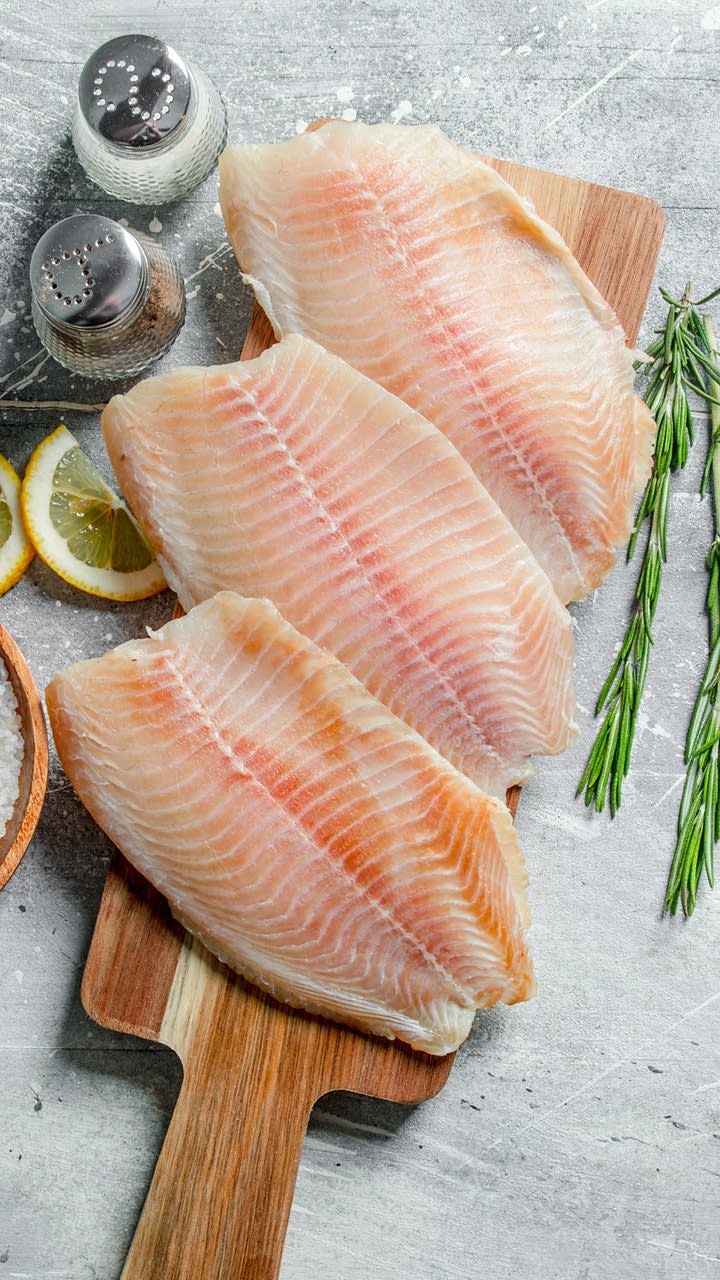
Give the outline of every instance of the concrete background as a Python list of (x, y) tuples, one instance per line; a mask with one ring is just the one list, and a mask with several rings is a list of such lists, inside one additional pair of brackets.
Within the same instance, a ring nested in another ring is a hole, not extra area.
[[(316, 1107), (305, 1144), (281, 1280), (520, 1280), (691, 1279), (720, 1276), (720, 894), (705, 894), (691, 924), (659, 918), (682, 778), (682, 740), (705, 653), (704, 560), (711, 515), (697, 495), (706, 419), (698, 414), (698, 453), (675, 483), (671, 509), (671, 559), (656, 624), (656, 650), (625, 803), (616, 822), (589, 818), (573, 793), (590, 742), (593, 702), (622, 629), (634, 574), (619, 566), (598, 595), (576, 608), (581, 742), (573, 752), (544, 766), (523, 796), (518, 823), (529, 866), (540, 994), (530, 1005), (480, 1016), (441, 1096), (416, 1110), (335, 1094)], [(4, 400), (102, 402), (111, 388), (74, 378), (44, 356), (29, 320), (28, 258), (40, 231), (58, 218), (80, 210), (104, 210), (156, 235), (179, 262), (188, 283), (188, 321), (165, 366), (235, 358), (251, 307), (225, 243), (214, 177), (175, 207), (129, 209), (86, 181), (68, 141), (71, 104), (80, 67), (99, 42), (131, 29), (161, 34), (214, 75), (228, 102), (232, 140), (265, 141), (286, 137), (318, 115), (356, 112), (364, 120), (436, 121), (460, 144), (646, 194), (662, 204), (669, 220), (657, 279), (679, 295), (688, 278), (704, 293), (720, 283), (718, 197), (720, 8), (711, 0), (445, 0), (362, 0), (221, 2), (20, 3), (6, 0), (0, 20), (0, 377)], [(54, 763), (37, 839), (0, 899), (0, 1280), (111, 1280), (118, 1276), (179, 1086), (180, 1068), (172, 1053), (104, 1031), (87, 1020), (79, 1001), (79, 983), (110, 851)], [(78, 594), (35, 561), (23, 581), (0, 601), (0, 615), (25, 651), (41, 686), (66, 662), (95, 654), (167, 616), (169, 600), (121, 608)], [(59, 421), (57, 411), (3, 408), (0, 448), (21, 471), (33, 447)], [(64, 418), (91, 455), (103, 462), (96, 416), (75, 409)], [(662, 310), (654, 293), (640, 338), (647, 342)]]

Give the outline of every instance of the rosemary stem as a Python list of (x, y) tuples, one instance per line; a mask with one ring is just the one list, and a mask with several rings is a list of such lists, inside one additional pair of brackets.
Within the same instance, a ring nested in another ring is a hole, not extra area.
[[(711, 471), (712, 501), (715, 537), (715, 544), (709, 558), (709, 568), (711, 575), (717, 572), (718, 553), (720, 553), (720, 450), (717, 446), (720, 433), (720, 385), (714, 377), (708, 375), (709, 392), (715, 398), (710, 401), (711, 443), (712, 456)], [(708, 598), (708, 609), (710, 620), (710, 649), (711, 653), (720, 635), (720, 596), (718, 592), (711, 589)], [(710, 317), (706, 315), (702, 319), (707, 349), (714, 360), (716, 351), (713, 327)]]
[(599, 813), (608, 801), (612, 817), (621, 805), (623, 779), (627, 775), (637, 720), (647, 678), (653, 645), (652, 627), (658, 603), (667, 555), (671, 474), (685, 466), (694, 439), (692, 417), (686, 397), (684, 379), (687, 360), (687, 342), (694, 313), (689, 283), (679, 302), (661, 290), (669, 309), (663, 326), (649, 349), (650, 363), (643, 369), (647, 380), (645, 399), (656, 423), (654, 463), (638, 509), (627, 551), (627, 560), (633, 559), (640, 537), (647, 531), (629, 620), (621, 646), (597, 701), (596, 714), (604, 717), (577, 789)]
[[(715, 449), (711, 469), (715, 536), (720, 538), (720, 450)], [(715, 378), (708, 376), (709, 389), (713, 399), (710, 403), (711, 437), (714, 442), (720, 434), (720, 385)], [(702, 322), (706, 337), (708, 351), (712, 353), (716, 352), (714, 333), (712, 322), (709, 316), (704, 316)]]
[(708, 317), (696, 318), (707, 358), (704, 362), (706, 387), (701, 390), (710, 411), (710, 435), (702, 491), (711, 487), (714, 533), (707, 559), (709, 577), (706, 602), (709, 619), (709, 643), (707, 664), (696, 699), (686, 739), (685, 756), (687, 768), (678, 818), (677, 838), (664, 900), (664, 911), (674, 915), (680, 906), (686, 918), (693, 914), (703, 871), (711, 887), (714, 882), (714, 851), (718, 835), (718, 795), (720, 788), (720, 711), (717, 680), (720, 655), (720, 452), (718, 445), (720, 434), (720, 382), (712, 323)]
[[(708, 556), (708, 586), (706, 604), (710, 622), (710, 656), (693, 714), (686, 745), (687, 777), (681, 805), (681, 818), (666, 909), (674, 911), (680, 902), (687, 914), (694, 908), (696, 886), (704, 868), (711, 881), (714, 838), (720, 839), (720, 493), (720, 370), (710, 321), (703, 319), (692, 301), (692, 287), (688, 283), (679, 301), (660, 288), (668, 312), (647, 351), (648, 360), (641, 364), (646, 383), (644, 397), (656, 425), (653, 467), (640, 501), (627, 550), (627, 561), (632, 560), (642, 541), (643, 549), (628, 625), (596, 704), (596, 716), (603, 716), (578, 786), (586, 802), (600, 812), (608, 802), (613, 817), (621, 803), (623, 778), (627, 775), (641, 704), (654, 647), (653, 627), (668, 551), (672, 476), (686, 466), (695, 437), (689, 390), (697, 393), (704, 405), (710, 406), (712, 428), (702, 476), (701, 497), (711, 490), (715, 532)], [(717, 288), (704, 299), (707, 303), (720, 294)]]

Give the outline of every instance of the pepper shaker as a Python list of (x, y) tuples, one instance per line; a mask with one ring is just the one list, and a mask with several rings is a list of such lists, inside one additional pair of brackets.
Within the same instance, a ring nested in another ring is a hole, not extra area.
[(105, 43), (89, 59), (81, 72), (72, 129), (76, 153), (88, 176), (108, 193), (129, 202), (156, 205), (179, 199), (200, 183), (211, 170), (226, 141), (227, 129), (226, 111), (216, 87), (200, 68), (182, 58), (173, 48), (161, 40), (144, 35), (126, 35)]
[(59, 221), (44, 233), (33, 252), (30, 269), (33, 320), (41, 341), (52, 356), (70, 370), (92, 378), (112, 379), (136, 375), (156, 361), (172, 344), (185, 318), (185, 287), (175, 264), (153, 240), (100, 215), (80, 214)]

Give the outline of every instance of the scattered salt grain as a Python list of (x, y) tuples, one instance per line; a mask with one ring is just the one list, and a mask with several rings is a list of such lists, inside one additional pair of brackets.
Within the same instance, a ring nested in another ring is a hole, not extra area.
[(4, 834), (13, 812), (15, 802), (19, 792), (19, 783), (23, 754), (23, 741), (15, 694), (4, 664), (0, 659), (0, 837)]
[(402, 119), (411, 114), (413, 110), (413, 104), (408, 100), (406, 99), (401, 101), (391, 113), (391, 117), (392, 122), (397, 123)]

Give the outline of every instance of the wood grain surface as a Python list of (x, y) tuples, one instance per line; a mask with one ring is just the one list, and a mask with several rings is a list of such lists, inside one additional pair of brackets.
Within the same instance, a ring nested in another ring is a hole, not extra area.
[[(163, 900), (117, 855), (110, 870), (83, 979), (82, 998), (87, 1012), (102, 1025), (166, 1043), (178, 1052), (185, 1070), (182, 1089), (123, 1274), (128, 1280), (276, 1280), (306, 1123), (313, 1102), (329, 1090), (344, 1089), (410, 1103), (429, 1098), (445, 1084), (453, 1058), (435, 1059), (276, 1004), (214, 960), (174, 923)], [(615, 309), (631, 344), (636, 340), (665, 224), (660, 207), (642, 197), (491, 159), (490, 163), (561, 232), (594, 282)], [(258, 355), (272, 340), (271, 326), (256, 307), (243, 351), (244, 359)]]
[(24, 745), (24, 752), (20, 773), (18, 794), (11, 817), (0, 840), (0, 889), (7, 882), (25, 853), (36, 827), (45, 796), (48, 772), (48, 739), (41, 699), (33, 677), (23, 654), (6, 628), (0, 624), (0, 658), (4, 663), (16, 698)]

